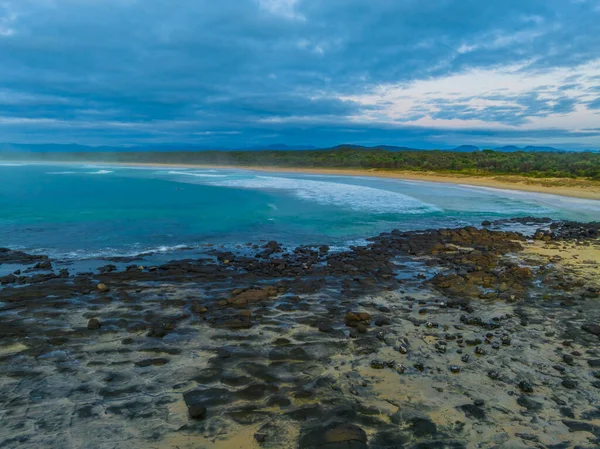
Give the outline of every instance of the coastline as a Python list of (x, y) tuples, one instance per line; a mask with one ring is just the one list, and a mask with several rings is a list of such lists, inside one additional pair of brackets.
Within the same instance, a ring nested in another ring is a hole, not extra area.
[[(334, 437), (357, 448), (440, 447), (450, 440), (455, 448), (498, 447), (498, 442), (539, 441), (537, 448), (568, 444), (586, 445), (600, 434), (593, 410), (600, 399), (599, 315), (600, 224), (566, 223), (530, 239), (520, 233), (468, 227), (452, 229), (385, 233), (370, 239), (370, 247), (332, 253), (327, 246), (286, 250), (275, 241), (253, 247), (254, 256), (212, 247), (211, 258), (178, 260), (157, 266), (104, 267), (80, 274), (75, 268), (61, 270), (54, 259), (12, 251), (1, 253), (3, 262), (21, 265), (23, 270), (0, 279), (0, 314), (3, 336), (0, 342), (0, 374), (5, 390), (7, 417), (0, 424), (3, 448), (84, 446), (99, 428), (111, 430), (102, 441), (125, 448), (285, 448), (314, 449), (326, 446), (311, 444)], [(40, 426), (22, 426), (28, 419)]]
[(370, 169), (340, 169), (255, 166), (236, 166), (205, 164), (177, 164), (143, 163), (101, 162), (87, 162), (100, 164), (124, 166), (189, 168), (236, 169), (267, 172), (298, 173), (324, 175), (361, 176), (444, 183), (509, 190), (547, 194), (584, 199), (600, 200), (600, 182), (596, 183), (592, 181), (561, 178), (531, 178), (515, 176), (476, 176), (456, 174), (448, 174), (431, 172), (393, 171)]

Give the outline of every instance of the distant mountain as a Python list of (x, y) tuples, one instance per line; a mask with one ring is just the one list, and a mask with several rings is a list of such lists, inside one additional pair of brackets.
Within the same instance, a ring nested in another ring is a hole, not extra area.
[(523, 149), (513, 145), (509, 146), (506, 146), (498, 148), (495, 148), (494, 151), (505, 152), (509, 153), (510, 152), (516, 152), (523, 151)]
[(503, 152), (517, 152), (521, 151), (526, 152), (564, 152), (567, 150), (558, 149), (553, 147), (545, 146), (527, 146), (523, 148), (518, 147), (513, 145), (507, 146), (493, 149), (496, 151)]
[(563, 152), (567, 150), (565, 150), (557, 149), (552, 147), (536, 146), (528, 146), (524, 148), (524, 151), (529, 152)]
[(243, 149), (254, 150), (277, 150), (281, 151), (281, 150), (285, 151), (290, 150), (313, 150), (318, 148), (310, 145), (298, 145), (276, 144), (272, 144), (270, 145), (262, 146), (258, 145), (250, 147)]
[[(393, 152), (412, 151), (427, 151), (422, 149), (402, 146), (386, 145), (367, 146), (352, 144), (343, 144), (327, 148), (323, 148), (309, 145), (296, 145), (280, 144), (258, 145), (243, 147), (228, 148), (194, 144), (177, 143), (112, 146), (98, 146), (74, 144), (58, 144), (54, 143), (42, 144), (26, 144), (0, 143), (0, 152), (5, 153), (90, 153), (139, 152), (149, 151), (160, 152), (180, 152), (223, 151), (258, 151), (262, 150), (281, 151), (315, 150), (320, 149), (324, 151), (330, 150), (345, 151), (389, 151)], [(547, 146), (533, 146), (519, 147), (514, 145), (492, 148), (493, 151), (508, 153), (519, 152), (588, 152), (599, 153), (599, 149), (575, 150), (565, 150)], [(466, 153), (479, 152), (482, 148), (472, 145), (462, 145), (449, 149), (441, 149), (437, 151), (444, 151)]]
[(462, 145), (450, 150), (447, 151), (460, 152), (478, 152), (482, 150), (479, 147), (471, 145)]
[(322, 150), (379, 150), (396, 152), (403, 151), (423, 151), (420, 149), (412, 148), (386, 145), (368, 146), (357, 145), (351, 144), (343, 144), (328, 148)]

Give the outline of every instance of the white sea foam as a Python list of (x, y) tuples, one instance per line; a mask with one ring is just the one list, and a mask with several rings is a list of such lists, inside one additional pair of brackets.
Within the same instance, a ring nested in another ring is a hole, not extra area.
[(133, 248), (113, 248), (109, 247), (95, 251), (91, 251), (82, 249), (65, 252), (57, 251), (46, 248), (39, 248), (26, 251), (32, 254), (41, 254), (50, 255), (52, 258), (66, 260), (89, 260), (118, 257), (142, 257), (160, 253), (167, 253), (196, 248), (192, 245), (178, 244), (179, 245), (167, 246), (150, 247), (139, 245), (134, 245)]
[(242, 178), (211, 182), (214, 185), (262, 190), (287, 190), (299, 198), (316, 202), (323, 205), (335, 205), (350, 208), (359, 211), (364, 211), (376, 213), (388, 213), (417, 214), (440, 211), (438, 207), (421, 201), (408, 195), (372, 187), (341, 183), (291, 178), (264, 176), (258, 176), (251, 178)]
[[(214, 178), (221, 178), (229, 176), (227, 175), (221, 174), (217, 174), (202, 172), (189, 172), (173, 171), (169, 171), (168, 174), (173, 175), (181, 175), (197, 177)], [(215, 172), (214, 170), (210, 170), (211, 172)]]
[(18, 167), (25, 166), (25, 164), (13, 163), (0, 163), (0, 167)]
[(600, 200), (596, 200), (579, 198), (568, 197), (559, 195), (535, 192), (524, 191), (504, 189), (480, 186), (461, 185), (461, 187), (475, 190), (484, 191), (495, 196), (499, 196), (513, 200), (529, 201), (542, 204), (546, 206), (552, 206), (551, 210), (562, 209), (568, 209), (584, 210), (600, 212)]
[(60, 175), (81, 174), (102, 175), (113, 173), (113, 171), (107, 170), (97, 170), (99, 171), (89, 172), (68, 171), (47, 172), (49, 173), (46, 174), (55, 175)]

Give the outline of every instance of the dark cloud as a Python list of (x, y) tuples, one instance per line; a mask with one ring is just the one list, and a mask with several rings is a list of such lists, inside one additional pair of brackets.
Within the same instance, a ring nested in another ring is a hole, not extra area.
[[(377, 116), (375, 109), (339, 97), (361, 94), (383, 83), (399, 84), (458, 73), (464, 70), (522, 64), (524, 73), (537, 73), (551, 68), (572, 67), (598, 59), (600, 44), (598, 1), (542, 0), (448, 0), (428, 2), (413, 0), (310, 0), (262, 2), (258, 0), (91, 0), (4, 0), (0, 5), (0, 129), (5, 140), (25, 141), (32, 140), (126, 143), (168, 141), (231, 145), (280, 141), (316, 144), (401, 138), (437, 141), (440, 133), (434, 129), (387, 129), (387, 125), (368, 125), (349, 118), (367, 113)], [(578, 101), (559, 92), (551, 100), (532, 91), (509, 106), (472, 107), (463, 100), (442, 104), (432, 118), (476, 119), (519, 126), (531, 118), (573, 111)], [(543, 86), (555, 92), (577, 88), (580, 79), (574, 76), (564, 86)], [(427, 110), (414, 109), (403, 121), (417, 120), (429, 114)], [(577, 135), (564, 130), (564, 136), (576, 139)], [(597, 101), (587, 102), (588, 108), (597, 108)], [(456, 138), (470, 134), (457, 131)]]

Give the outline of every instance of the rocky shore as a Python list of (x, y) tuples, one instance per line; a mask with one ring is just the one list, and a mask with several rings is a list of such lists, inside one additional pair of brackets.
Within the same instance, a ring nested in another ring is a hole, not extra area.
[[(248, 244), (230, 252), (214, 247), (198, 259), (177, 260), (157, 266), (136, 263), (120, 269), (114, 261), (93, 272), (77, 273), (48, 258), (0, 248), (0, 265), (19, 267), (0, 278), (0, 448), (274, 448), (327, 449), (600, 448), (600, 225), (524, 218), (464, 228), (385, 233), (368, 240), (368, 245), (335, 252), (326, 246), (283, 247), (277, 242)], [(510, 231), (512, 225), (529, 227), (531, 235)]]

